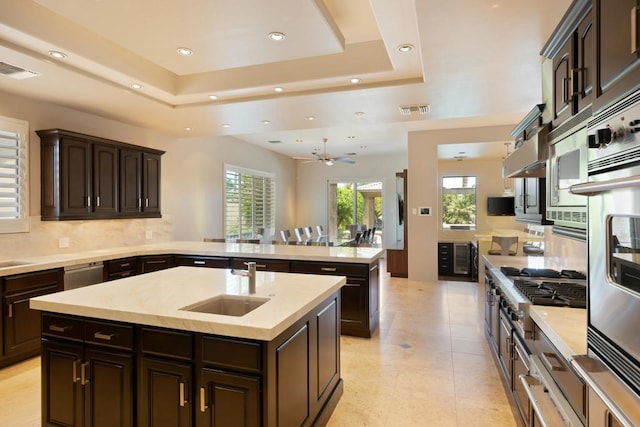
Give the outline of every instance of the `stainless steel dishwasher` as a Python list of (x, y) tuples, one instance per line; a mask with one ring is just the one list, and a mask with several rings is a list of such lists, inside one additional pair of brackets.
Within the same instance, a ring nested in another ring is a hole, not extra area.
[(93, 262), (64, 267), (64, 290), (68, 290), (103, 282), (103, 263), (101, 262)]

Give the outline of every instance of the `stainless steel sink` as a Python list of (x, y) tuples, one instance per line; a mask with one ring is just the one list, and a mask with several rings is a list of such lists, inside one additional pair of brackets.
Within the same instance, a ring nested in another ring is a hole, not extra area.
[(271, 299), (267, 298), (242, 295), (220, 295), (213, 298), (206, 300), (181, 308), (180, 310), (194, 312), (232, 316), (238, 317), (243, 316), (259, 307)]
[(28, 262), (12, 260), (7, 260), (5, 261), (0, 261), (0, 268), (14, 267), (26, 265), (31, 264)]

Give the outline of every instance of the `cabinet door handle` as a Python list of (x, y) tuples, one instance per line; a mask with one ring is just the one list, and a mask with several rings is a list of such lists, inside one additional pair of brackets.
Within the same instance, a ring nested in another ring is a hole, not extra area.
[(571, 77), (566, 77), (562, 79), (563, 81), (563, 102), (568, 104), (571, 100), (571, 96), (570, 98), (571, 92)]
[(137, 206), (139, 209), (142, 205), (142, 203), (141, 198), (138, 198), (137, 202)]
[(80, 360), (74, 360), (72, 364), (72, 381), (73, 383), (77, 383), (80, 379), (80, 377), (78, 377), (78, 369), (77, 367), (80, 362), (81, 364)]
[(337, 271), (337, 267), (321, 267), (321, 271), (330, 272), (335, 272)]
[[(540, 354), (540, 358), (542, 361), (547, 367), (549, 369), (553, 371), (563, 371), (565, 370), (563, 365), (556, 359), (558, 359), (556, 355), (552, 353), (542, 352), (544, 353)], [(551, 358), (555, 359), (557, 363), (554, 363), (550, 360)]]
[(635, 54), (638, 50), (638, 13), (640, 9), (637, 5), (631, 8), (631, 54)]
[(89, 383), (89, 379), (87, 373), (87, 369), (89, 365), (89, 362), (84, 362), (86, 363), (82, 363), (81, 368), (81, 385), (83, 386)]
[(128, 263), (121, 263), (120, 266), (122, 268), (128, 267), (132, 264)]
[(372, 266), (369, 271), (372, 272), (378, 269), (379, 267), (379, 265), (377, 264), (373, 266)]
[(65, 333), (69, 327), (68, 325), (64, 325), (60, 326), (56, 325), (49, 325), (49, 330), (51, 331)]
[(100, 207), (100, 196), (96, 196), (96, 207)]
[(203, 387), (201, 387), (200, 390), (200, 411), (204, 413), (209, 407), (210, 406), (206, 405), (206, 389)]
[(115, 334), (104, 334), (101, 332), (97, 332), (95, 333), (94, 334), (94, 338), (99, 339), (110, 341), (111, 341)]
[(184, 382), (180, 382), (179, 385), (179, 403), (181, 407), (184, 407), (187, 403), (185, 393), (185, 384)]
[(8, 318), (12, 318), (13, 316), (13, 303), (11, 303), (10, 305), (9, 303), (8, 310)]
[(91, 197), (89, 196), (87, 196), (87, 207), (91, 207)]
[(149, 207), (149, 198), (146, 198), (145, 201), (145, 207)]
[(195, 265), (204, 265), (207, 263), (204, 261), (198, 260), (194, 260), (193, 263)]

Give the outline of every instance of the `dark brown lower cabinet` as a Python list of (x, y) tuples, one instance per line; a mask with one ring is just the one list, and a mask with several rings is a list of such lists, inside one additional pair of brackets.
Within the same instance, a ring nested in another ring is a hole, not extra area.
[(208, 368), (200, 369), (197, 392), (196, 426), (200, 427), (229, 426), (259, 426), (261, 421), (260, 400), (260, 376), (239, 374)]
[(46, 426), (191, 427), (227, 426), (242, 427), (310, 426), (325, 425), (344, 391), (340, 373), (340, 292), (336, 292), (271, 341), (264, 341), (221, 336), (48, 313), (42, 313), (42, 424)]
[(117, 425), (124, 427), (133, 426), (133, 410), (134, 406), (133, 389), (134, 358), (132, 354), (113, 352), (101, 349), (85, 348), (80, 344), (73, 344), (45, 339), (43, 343), (42, 356), (42, 385), (43, 389), (42, 416), (42, 426), (81, 426), (104, 427)]
[(56, 269), (22, 274), (0, 278), (0, 293), (2, 304), (0, 311), (0, 368), (39, 354), (41, 330), (40, 321), (40, 311), (29, 309), (29, 299), (35, 297), (56, 292), (62, 288), (62, 270)]
[(138, 409), (138, 426), (171, 427), (188, 427), (192, 425), (193, 394), (191, 390), (193, 382), (192, 377), (192, 364), (175, 361), (160, 360), (147, 357), (142, 357), (139, 364)]

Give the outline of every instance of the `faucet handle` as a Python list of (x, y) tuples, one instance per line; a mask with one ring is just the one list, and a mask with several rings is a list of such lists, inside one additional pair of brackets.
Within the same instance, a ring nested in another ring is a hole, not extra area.
[(255, 262), (246, 262), (243, 264), (247, 265), (249, 271), (255, 271), (257, 263)]

